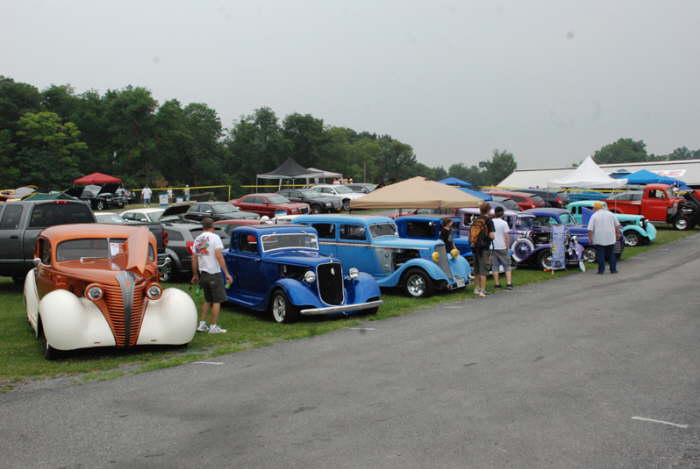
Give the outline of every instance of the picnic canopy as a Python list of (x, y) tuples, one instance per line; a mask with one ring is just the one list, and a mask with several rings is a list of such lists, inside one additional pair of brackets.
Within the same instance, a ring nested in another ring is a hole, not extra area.
[(458, 208), (479, 207), (483, 200), (451, 186), (418, 176), (400, 182), (383, 187), (350, 202), (352, 209), (365, 209), (388, 208), (406, 209), (421, 208), (437, 209), (446, 208)]
[(437, 182), (453, 186), (466, 187), (470, 187), (474, 186), (471, 183), (467, 182), (455, 177), (447, 177)]
[(659, 175), (645, 169), (643, 169), (626, 176), (628, 184), (634, 184), (643, 185), (656, 183), (673, 185), (678, 187), (682, 190), (689, 190), (690, 188), (682, 181), (675, 178)]
[(342, 173), (339, 173), (310, 167), (308, 170), (309, 171), (317, 174), (313, 177), (316, 179), (323, 178), (342, 178)]
[(615, 179), (611, 177), (596, 164), (590, 155), (584, 160), (582, 164), (563, 177), (554, 179), (548, 181), (548, 186), (567, 187), (594, 188), (614, 188), (623, 186), (627, 184), (627, 178)]
[(489, 194), (478, 191), (462, 187), (458, 189), (468, 194), (481, 199), (485, 201), (489, 201), (493, 200), (493, 197)]
[(289, 158), (274, 170), (268, 173), (257, 174), (257, 179), (275, 180), (276, 179), (282, 180), (283, 179), (311, 179), (315, 177), (319, 177), (319, 173), (305, 168), (298, 164), (295, 160)]
[(101, 184), (118, 183), (122, 182), (122, 179), (99, 172), (95, 172), (90, 174), (74, 180), (74, 184), (83, 184), (87, 185), (92, 184)]

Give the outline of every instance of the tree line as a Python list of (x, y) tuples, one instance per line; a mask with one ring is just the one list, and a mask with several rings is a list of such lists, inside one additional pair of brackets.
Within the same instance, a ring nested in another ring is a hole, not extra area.
[(691, 150), (684, 146), (676, 148), (671, 152), (667, 154), (656, 155), (652, 153), (647, 153), (646, 144), (643, 140), (635, 140), (631, 138), (620, 138), (615, 142), (605, 145), (594, 153), (593, 158), (598, 164), (614, 163), (645, 162), (676, 160), (700, 159), (700, 149)]
[(280, 119), (271, 108), (261, 107), (237, 120), (227, 129), (214, 109), (203, 103), (182, 104), (174, 98), (159, 104), (147, 88), (131, 86), (101, 93), (93, 90), (78, 93), (69, 85), (53, 85), (41, 91), (31, 84), (18, 82), (0, 75), (0, 187), (5, 188), (34, 184), (45, 190), (62, 190), (71, 185), (72, 180), (85, 174), (97, 171), (121, 177), (129, 187), (225, 184), (255, 184), (255, 174), (272, 171), (290, 156), (303, 166), (338, 172), (354, 180), (386, 184), (417, 175), (438, 179), (451, 175), (478, 185), (496, 184), (517, 167), (513, 155), (505, 151), (495, 151), (491, 158), (476, 165), (455, 164), (446, 169), (440, 166), (430, 167), (418, 161), (412, 146), (386, 135), (328, 125), (310, 114), (292, 113)]

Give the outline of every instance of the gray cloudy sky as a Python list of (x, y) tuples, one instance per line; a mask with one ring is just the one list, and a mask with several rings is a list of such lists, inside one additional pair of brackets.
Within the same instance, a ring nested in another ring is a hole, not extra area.
[(174, 97), (184, 103), (203, 101), (218, 111), (225, 126), (258, 107), (269, 106), (281, 117), (291, 112), (310, 113), (331, 125), (388, 134), (413, 146), (420, 161), (430, 165), (473, 164), (489, 156), (494, 147), (514, 152), (520, 168), (567, 166), (622, 136), (645, 140), (650, 152), (667, 153), (677, 146), (700, 147), (700, 2), (693, 0), (510, 0), (417, 1), (411, 0), (199, 1), (66, 1), (8, 0), (0, 2), (0, 74), (43, 88), (51, 84), (72, 84), (76, 90), (121, 88), (129, 84), (148, 87), (160, 102)]

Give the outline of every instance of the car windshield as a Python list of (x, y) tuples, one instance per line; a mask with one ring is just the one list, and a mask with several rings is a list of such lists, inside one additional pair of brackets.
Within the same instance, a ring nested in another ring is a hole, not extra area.
[[(75, 260), (94, 259), (111, 259), (120, 254), (122, 245), (126, 242), (126, 238), (84, 238), (64, 241), (58, 244), (57, 248), (56, 261), (59, 262)], [(155, 257), (153, 248), (149, 243), (148, 254), (148, 261), (154, 261)]]
[(336, 192), (340, 194), (345, 193), (352, 193), (353, 191), (347, 187), (338, 185), (337, 186), (333, 186), (336, 190)]
[(548, 226), (551, 224), (558, 224), (554, 218), (549, 216), (536, 216), (533, 221), (533, 224), (540, 226)]
[(230, 204), (218, 204), (212, 206), (213, 212), (219, 214), (229, 213), (239, 211), (238, 207), (234, 206)]
[(95, 214), (96, 218), (99, 223), (120, 224), (124, 224), (125, 220), (119, 216), (113, 213), (107, 213), (105, 214)]
[(264, 252), (281, 249), (309, 249), (318, 250), (318, 245), (317, 236), (312, 233), (278, 233), (276, 234), (267, 234), (261, 236), (262, 244)]
[(378, 224), (373, 224), (369, 226), (370, 232), (373, 238), (384, 236), (393, 236), (398, 234), (396, 225), (393, 223), (382, 223)]
[(531, 228), (534, 224), (535, 217), (518, 217), (517, 220), (517, 227), (527, 228)]
[(165, 209), (157, 211), (149, 212), (148, 215), (153, 221), (159, 221), (161, 217), (165, 210)]
[(286, 197), (279, 195), (277, 195), (267, 196), (269, 203), (274, 204), (280, 204), (289, 203), (290, 201)]

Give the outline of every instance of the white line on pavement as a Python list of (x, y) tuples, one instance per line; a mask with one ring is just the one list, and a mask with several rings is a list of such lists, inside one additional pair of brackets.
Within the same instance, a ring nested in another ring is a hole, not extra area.
[(370, 331), (373, 331), (377, 329), (373, 328), (369, 328), (357, 327), (348, 328), (351, 330)]
[(195, 361), (197, 362), (193, 362), (193, 364), (197, 364), (214, 365), (222, 365), (225, 363), (223, 362), (218, 362), (200, 361)]
[(654, 423), (658, 423), (672, 426), (685, 429), (689, 426), (685, 424), (679, 424), (666, 421), (648, 418), (636, 416), (633, 416), (632, 419), (635, 420), (650, 422)]

